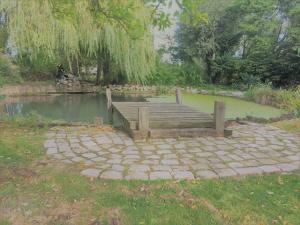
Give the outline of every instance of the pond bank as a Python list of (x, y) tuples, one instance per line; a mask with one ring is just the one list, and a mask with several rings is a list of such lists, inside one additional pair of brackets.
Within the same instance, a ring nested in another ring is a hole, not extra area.
[(254, 174), (281, 172), (288, 172), (299, 169), (299, 158), (293, 156), (300, 152), (300, 137), (271, 126), (248, 123), (231, 127), (234, 131), (232, 139), (207, 137), (188, 139), (181, 138), (151, 139), (146, 142), (135, 142), (122, 132), (102, 131), (79, 127), (70, 129), (63, 127), (52, 128), (47, 134), (47, 139), (44, 144), (47, 154), (58, 161), (68, 164), (81, 163), (82, 169), (81, 174), (88, 177), (119, 180), (141, 180), (174, 179), (178, 180), (214, 178)]
[[(214, 109), (211, 101), (206, 105), (202, 105), (209, 100), (208, 99), (213, 98), (213, 101), (226, 101), (233, 117), (228, 117), (228, 119), (239, 120), (239, 121), (243, 120), (262, 123), (266, 123), (279, 121), (293, 118), (291, 114), (286, 115), (276, 114), (265, 117), (265, 110), (270, 111), (270, 109), (263, 109), (264, 106), (259, 105), (250, 107), (248, 105), (255, 104), (250, 102), (265, 103), (261, 105), (272, 105), (274, 108), (274, 104), (269, 104), (265, 101), (261, 101), (261, 98), (256, 98), (255, 101), (249, 101), (243, 92), (239, 91), (225, 90), (202, 90), (199, 88), (186, 87), (182, 88), (185, 98), (184, 100), (185, 104), (200, 108), (201, 110), (209, 108), (209, 110)], [(1, 88), (0, 89), (0, 96), (5, 94), (5, 98), (0, 101), (0, 104), (14, 104), (20, 102), (24, 103), (29, 102), (49, 102), (53, 102), (58, 95), (71, 94), (104, 93), (106, 88), (85, 83), (80, 87), (76, 86), (63, 88), (54, 84), (48, 83), (35, 82), (33, 83), (27, 83), (20, 85), (7, 85)], [(121, 97), (125, 95), (130, 96), (135, 96), (135, 99), (140, 99), (141, 96), (148, 97), (166, 95), (169, 100), (174, 101), (175, 91), (176, 87), (149, 86), (131, 85), (110, 85), (112, 92), (115, 96), (121, 95)], [(68, 100), (66, 105), (69, 109), (77, 98), (65, 95), (67, 96), (61, 98), (59, 109), (63, 105), (61, 101), (64, 100)], [(238, 111), (244, 108), (240, 105), (247, 105), (249, 113), (242, 115), (244, 116), (235, 115), (234, 111)], [(251, 113), (253, 111), (258, 110), (258, 107), (263, 112), (261, 116)], [(93, 105), (99, 105), (98, 99), (94, 99)], [(241, 101), (239, 100), (248, 100), (238, 103), (232, 105), (231, 102)], [(97, 110), (95, 107), (90, 105), (91, 109)], [(42, 108), (49, 108), (46, 105)], [(103, 102), (105, 102), (105, 97), (103, 97)], [(266, 99), (263, 95), (262, 100)]]
[[(106, 86), (96, 86), (90, 83), (82, 82), (80, 86), (78, 85), (69, 86), (55, 85), (55, 81), (51, 82), (26, 82), (21, 84), (5, 85), (2, 87), (0, 87), (0, 95), (11, 96), (22, 96), (41, 95), (50, 94), (73, 93), (95, 93), (100, 92), (105, 90)], [(174, 93), (177, 87), (173, 86), (153, 86), (131, 85), (126, 84), (124, 85), (110, 85), (111, 90), (116, 93), (123, 93), (130, 94), (141, 93), (156, 94), (169, 94)], [(182, 87), (183, 92), (187, 93), (198, 94), (218, 95), (231, 97), (244, 98), (244, 92), (239, 91), (209, 90), (199, 88), (187, 87)]]
[(64, 87), (64, 88), (57, 86), (53, 83), (38, 83), (33, 82), (29, 83), (20, 84), (12, 85), (4, 85), (4, 86), (0, 88), (0, 97), (1, 95), (8, 96), (28, 96), (43, 95), (54, 94), (73, 93), (95, 93), (100, 91), (99, 87), (87, 84), (84, 84), (79, 87), (78, 86), (70, 87)]

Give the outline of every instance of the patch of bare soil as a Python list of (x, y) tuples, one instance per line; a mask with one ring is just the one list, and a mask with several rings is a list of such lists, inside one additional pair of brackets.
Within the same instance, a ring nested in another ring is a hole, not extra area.
[(145, 196), (149, 194), (150, 194), (150, 190), (154, 188), (152, 187), (151, 189), (150, 185), (143, 185), (141, 186), (136, 189), (130, 189), (126, 186), (122, 186), (121, 191), (124, 194), (128, 196)]
[(162, 194), (161, 193), (160, 198), (165, 199), (175, 199), (183, 202), (184, 204), (193, 209), (196, 210), (198, 209), (198, 205), (202, 205), (204, 206), (211, 212), (221, 220), (222, 220), (223, 224), (230, 224), (230, 218), (217, 208), (207, 199), (199, 197), (194, 196), (187, 191), (186, 189), (181, 189), (183, 190), (178, 190), (176, 193), (172, 194)]
[(55, 126), (51, 128), (51, 131), (61, 131), (63, 130), (67, 132), (76, 132), (79, 134), (84, 132), (92, 135), (94, 134), (110, 132), (115, 132), (115, 131), (112, 126), (108, 125), (89, 124), (81, 125), (76, 125), (72, 124), (74, 125), (59, 126)]
[(30, 168), (22, 167), (13, 167), (12, 170), (11, 169), (13, 175), (16, 176), (26, 178), (31, 178), (37, 176), (37, 173), (31, 169)]
[(38, 175), (35, 171), (30, 168), (24, 167), (20, 167), (16, 166), (10, 167), (0, 166), (0, 184), (4, 183), (16, 178), (30, 179), (38, 176)]
[(104, 208), (103, 210), (102, 208), (100, 214), (104, 216), (103, 217), (107, 219), (108, 220), (108, 224), (111, 225), (122, 225), (123, 223), (121, 221), (122, 216), (121, 211), (119, 208)]
[[(59, 204), (51, 203), (54, 205), (51, 207), (46, 207), (42, 209), (38, 209), (33, 211), (27, 210), (22, 209), (22, 203), (20, 203), (24, 201), (19, 199), (18, 208), (4, 210), (1, 206), (0, 211), (0, 217), (7, 218), (12, 224), (25, 225), (54, 225), (61, 224), (68, 225), (85, 224), (84, 221), (89, 219), (84, 217), (81, 212), (82, 209), (88, 209), (89, 204), (87, 202), (65, 203), (57, 203)], [(48, 204), (52, 204), (48, 202)]]

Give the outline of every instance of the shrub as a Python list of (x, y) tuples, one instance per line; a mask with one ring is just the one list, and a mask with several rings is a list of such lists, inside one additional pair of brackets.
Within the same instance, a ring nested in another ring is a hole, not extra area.
[(277, 105), (277, 94), (275, 90), (273, 89), (271, 84), (259, 84), (257, 85), (252, 85), (244, 94), (247, 99), (254, 101), (261, 104)]
[(41, 81), (50, 80), (54, 79), (56, 72), (57, 65), (55, 61), (51, 61), (45, 60), (45, 56), (42, 55), (36, 59), (31, 59), (27, 56), (21, 56), (23, 57), (19, 57), (17, 62), (19, 67), (20, 67), (21, 75), (24, 79), (34, 81)]
[(4, 55), (0, 53), (0, 86), (7, 83), (18, 83), (22, 82), (22, 79), (20, 75), (18, 67), (12, 63), (11, 59), (7, 56)]
[(254, 101), (261, 104), (266, 104), (275, 106), (279, 107), (284, 110), (297, 116), (300, 116), (300, 86), (294, 89), (278, 90), (274, 90), (270, 84), (259, 84), (261, 85), (251, 86), (245, 93), (245, 97), (250, 100)]
[(41, 115), (34, 111), (32, 111), (24, 115), (17, 115), (10, 117), (6, 115), (0, 117), (0, 121), (7, 122), (12, 126), (17, 127), (30, 127), (35, 128), (44, 127), (48, 127), (50, 120), (46, 118), (41, 116)]
[(283, 90), (279, 91), (277, 97), (280, 103), (280, 107), (291, 113), (295, 114), (296, 116), (300, 116), (300, 86), (298, 86), (298, 87), (292, 90)]
[(199, 86), (203, 84), (203, 76), (200, 70), (193, 65), (189, 65), (185, 64), (182, 65), (167, 63), (158, 62), (157, 65), (155, 72), (154, 72), (149, 80), (149, 83), (155, 85), (168, 85), (172, 86), (176, 85), (191, 86)]

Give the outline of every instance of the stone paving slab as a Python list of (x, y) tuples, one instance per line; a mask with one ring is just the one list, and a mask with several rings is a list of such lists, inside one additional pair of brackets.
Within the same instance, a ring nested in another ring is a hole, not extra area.
[(135, 142), (125, 134), (119, 131), (110, 130), (93, 132), (87, 127), (54, 127), (46, 135), (47, 139), (44, 144), (46, 152), (49, 156), (66, 164), (79, 164), (84, 167), (81, 172), (82, 175), (95, 178), (110, 179), (145, 180), (168, 179), (192, 179), (213, 178), (279, 172), (289, 172), (300, 169), (300, 136), (279, 129), (268, 125), (249, 123), (249, 124), (230, 127), (233, 131), (233, 136), (229, 138), (215, 138), (211, 137), (195, 138), (177, 138), (157, 139)]

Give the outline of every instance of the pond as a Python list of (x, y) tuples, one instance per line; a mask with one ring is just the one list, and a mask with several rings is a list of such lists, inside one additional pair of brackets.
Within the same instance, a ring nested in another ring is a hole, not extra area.
[[(248, 116), (253, 116), (253, 117), (269, 119), (270, 118), (279, 117), (285, 112), (281, 110), (274, 107), (263, 105), (248, 101), (242, 100), (237, 98), (221, 96), (210, 95), (198, 94), (183, 94), (183, 104), (188, 105), (197, 109), (203, 112), (209, 113), (213, 113), (214, 105), (214, 101), (222, 101), (226, 103), (226, 118), (229, 119), (244, 118)], [(162, 97), (147, 98), (148, 101), (163, 102), (176, 102), (176, 96), (160, 96)]]
[[(35, 112), (46, 118), (53, 120), (60, 120), (68, 122), (93, 122), (98, 117), (102, 117), (107, 124), (108, 120), (106, 100), (105, 95), (83, 94), (67, 94), (65, 95), (33, 96), (27, 97), (9, 98), (2, 100), (2, 115), (14, 116), (18, 115), (23, 116), (31, 112)], [(226, 101), (226, 117), (229, 118), (244, 117), (248, 115), (257, 117), (268, 118), (280, 116), (283, 112), (278, 109), (249, 102), (234, 98), (195, 94), (183, 94), (183, 103), (208, 113), (212, 113), (214, 101)], [(142, 96), (122, 95), (113, 95), (112, 97), (113, 101), (142, 101), (165, 102), (175, 102), (175, 97), (173, 96), (154, 97), (148, 98)]]

